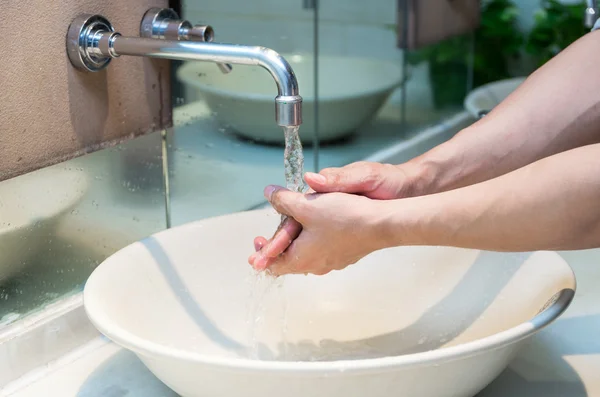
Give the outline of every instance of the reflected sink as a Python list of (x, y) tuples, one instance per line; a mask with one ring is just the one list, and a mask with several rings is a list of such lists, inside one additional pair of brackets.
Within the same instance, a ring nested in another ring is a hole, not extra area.
[[(352, 133), (372, 119), (394, 90), (401, 86), (402, 78), (402, 65), (390, 61), (372, 58), (326, 55), (319, 54), (318, 60), (319, 64), (319, 139), (324, 142), (339, 139)], [(212, 63), (194, 62), (186, 62), (177, 72), (178, 78), (187, 85), (194, 87), (206, 102), (218, 121), (240, 135), (253, 140), (280, 144), (284, 143), (284, 136), (281, 129), (273, 121), (275, 117), (275, 109), (273, 101), (277, 91), (271, 76), (259, 66), (236, 66), (231, 73), (223, 74)], [(315, 96), (314, 87), (314, 56), (307, 54), (283, 54), (294, 70), (297, 77), (303, 102), (303, 123), (300, 129), (300, 136), (304, 143), (309, 143), (313, 140), (315, 120), (314, 109)]]
[(477, 119), (491, 110), (503, 101), (525, 81), (526, 77), (517, 77), (515, 78), (505, 79), (492, 82), (479, 87), (470, 92), (466, 97), (464, 101), (465, 109), (472, 115), (474, 119)]
[(163, 382), (183, 397), (218, 396), (355, 397), (362, 396), (385, 397), (399, 394), (414, 397), (471, 397), (496, 378), (528, 339), (563, 313), (573, 298), (576, 283), (569, 265), (554, 252), (502, 253), (445, 247), (402, 247), (378, 251), (345, 270), (322, 276), (287, 276), (276, 280), (255, 274), (247, 263), (254, 235), (269, 235), (281, 219), (269, 208), (202, 220), (159, 233), (116, 252), (95, 270), (85, 286), (84, 301), (87, 314), (98, 330), (120, 345), (136, 353), (143, 363)]
[(72, 210), (83, 197), (87, 189), (88, 184), (86, 176), (83, 171), (59, 165), (45, 168), (15, 178), (0, 182), (0, 284), (7, 281), (28, 266), (30, 261), (48, 242), (62, 215)]

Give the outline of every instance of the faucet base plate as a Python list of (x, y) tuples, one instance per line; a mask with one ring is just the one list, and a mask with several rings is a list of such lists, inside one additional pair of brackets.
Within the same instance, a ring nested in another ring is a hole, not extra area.
[[(140, 36), (147, 38), (170, 39), (176, 39), (178, 38), (168, 37), (169, 23), (178, 23), (179, 16), (174, 10), (166, 8), (150, 8), (145, 14), (140, 25)], [(179, 30), (175, 30), (175, 35), (179, 34)]]
[(69, 27), (67, 35), (67, 50), (68, 56), (72, 64), (77, 68), (81, 70), (95, 72), (104, 69), (111, 62), (111, 57), (102, 55), (97, 48), (98, 41), (94, 37), (99, 33), (110, 33), (114, 32), (114, 28), (107, 19), (99, 15), (83, 14), (74, 19)]

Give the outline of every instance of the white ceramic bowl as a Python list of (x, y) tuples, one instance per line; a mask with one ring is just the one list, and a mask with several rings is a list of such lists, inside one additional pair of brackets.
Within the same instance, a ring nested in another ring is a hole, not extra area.
[(84, 195), (87, 188), (87, 180), (85, 172), (60, 166), (53, 166), (29, 173), (15, 178), (0, 182), (0, 283), (4, 282), (17, 274), (27, 266), (40, 249), (46, 245), (55, 227), (63, 214), (73, 208)]
[[(319, 137), (321, 141), (329, 141), (344, 137), (371, 120), (393, 91), (402, 84), (402, 65), (384, 60), (343, 56), (319, 55)], [(284, 143), (284, 137), (281, 127), (276, 126), (274, 98), (277, 94), (277, 88), (271, 76), (259, 66), (235, 66), (232, 72), (225, 75), (212, 63), (188, 62), (178, 69), (177, 76), (182, 82), (196, 88), (220, 123), (230, 127), (239, 134), (250, 139), (272, 143)], [(293, 54), (283, 55), (293, 68), (298, 80), (301, 95), (303, 99), (303, 123), (300, 129), (301, 139), (308, 144), (313, 139), (315, 118), (314, 111), (314, 56)]]
[(471, 397), (499, 375), (527, 339), (555, 319), (567, 308), (575, 292), (575, 278), (570, 268), (557, 253), (546, 252), (515, 254), (440, 247), (406, 247), (379, 251), (343, 271), (323, 276), (288, 276), (271, 285), (268, 279), (258, 281), (246, 262), (255, 234), (269, 235), (279, 223), (279, 216), (271, 210), (259, 210), (204, 220), (165, 231), (127, 247), (107, 259), (91, 274), (84, 291), (84, 304), (90, 320), (105, 335), (136, 354), (155, 375), (182, 397), (218, 396), (245, 397), (285, 396), (290, 397), (387, 397), (399, 394), (414, 397)]
[(525, 81), (526, 77), (519, 77), (509, 79), (501, 80), (483, 85), (470, 92), (465, 99), (464, 104), (465, 108), (473, 117), (477, 119), (481, 117), (482, 113), (486, 113), (490, 111), (507, 97)]

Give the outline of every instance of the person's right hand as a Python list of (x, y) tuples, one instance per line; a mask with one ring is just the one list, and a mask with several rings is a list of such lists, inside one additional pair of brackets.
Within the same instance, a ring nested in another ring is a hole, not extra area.
[[(408, 173), (408, 166), (404, 164), (399, 166), (370, 162), (356, 162), (340, 168), (327, 168), (322, 170), (318, 174), (307, 172), (304, 178), (311, 190), (317, 193), (328, 193), (337, 192), (354, 194), (363, 196), (373, 199), (386, 200), (412, 196), (422, 194), (416, 190), (416, 179)], [(274, 259), (284, 252), (298, 236), (302, 230), (302, 226), (292, 218), (288, 218), (269, 241), (263, 236), (255, 238), (254, 245), (256, 252), (261, 251), (262, 255)]]

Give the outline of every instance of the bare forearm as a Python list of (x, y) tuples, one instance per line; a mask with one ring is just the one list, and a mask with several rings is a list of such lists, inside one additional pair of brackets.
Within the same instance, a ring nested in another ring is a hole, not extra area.
[(600, 74), (598, 70), (600, 63), (600, 32), (593, 32), (580, 39), (529, 77), (525, 82), (487, 116), (461, 132), (452, 139), (411, 162), (421, 173), (421, 193), (435, 193), (469, 185), (499, 176), (551, 155), (585, 145), (600, 142)]
[(384, 238), (388, 239), (388, 246), (403, 245), (442, 245), (503, 251), (564, 250), (600, 247), (600, 143), (557, 154), (497, 178), (455, 190), (421, 197), (381, 202), (382, 211), (388, 214), (386, 227), (382, 229)]

